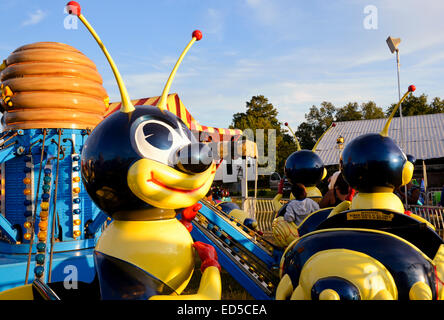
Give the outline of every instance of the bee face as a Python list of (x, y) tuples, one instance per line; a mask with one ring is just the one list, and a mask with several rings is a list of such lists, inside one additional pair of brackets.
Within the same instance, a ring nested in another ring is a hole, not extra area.
[(158, 219), (157, 213), (147, 214), (145, 209), (154, 207), (164, 209), (176, 209), (192, 205), (204, 196), (210, 188), (215, 172), (215, 165), (207, 147), (196, 142), (191, 132), (181, 120), (172, 113), (149, 106), (141, 106), (129, 114), (118, 112), (111, 115), (96, 127), (88, 139), (82, 152), (82, 177), (88, 193), (103, 211), (109, 215), (122, 220), (143, 220)]

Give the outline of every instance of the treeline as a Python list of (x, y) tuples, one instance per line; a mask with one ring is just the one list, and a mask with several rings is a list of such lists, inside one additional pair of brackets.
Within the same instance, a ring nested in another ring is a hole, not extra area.
[[(332, 103), (324, 101), (319, 107), (313, 105), (305, 115), (305, 121), (300, 124), (295, 132), (300, 142), (302, 148), (311, 149), (322, 134), (333, 122), (346, 121), (362, 120), (384, 118), (388, 117), (392, 112), (397, 103), (394, 103), (384, 112), (382, 108), (377, 106), (374, 101), (365, 102), (360, 105), (356, 102), (351, 102), (340, 108), (335, 107)], [(419, 96), (409, 95), (402, 104), (402, 116), (409, 116), (440, 113), (444, 113), (444, 101), (436, 96), (429, 104), (427, 95), (423, 94)], [(399, 108), (395, 114), (395, 117), (399, 117)]]
[[(336, 107), (330, 102), (324, 101), (318, 106), (313, 105), (305, 115), (305, 120), (296, 128), (295, 133), (298, 139), (302, 149), (312, 149), (318, 139), (333, 122), (372, 119), (384, 118), (390, 115), (396, 104), (395, 102), (385, 110), (377, 106), (375, 102), (371, 101), (359, 104), (356, 102), (350, 102), (341, 107)], [(296, 145), (291, 134), (284, 125), (278, 119), (278, 110), (262, 95), (252, 97), (250, 101), (246, 102), (246, 111), (234, 114), (230, 128), (237, 128), (243, 130), (249, 128), (254, 131), (257, 129), (276, 129), (277, 158), (276, 161), (276, 170), (283, 174), (283, 167), (288, 156), (296, 150)], [(402, 112), (403, 116), (408, 116), (439, 113), (444, 113), (444, 101), (436, 96), (429, 104), (427, 95), (423, 94), (419, 96), (411, 95), (405, 99), (402, 105)], [(399, 109), (395, 115), (399, 117)], [(265, 147), (268, 143), (266, 140)]]

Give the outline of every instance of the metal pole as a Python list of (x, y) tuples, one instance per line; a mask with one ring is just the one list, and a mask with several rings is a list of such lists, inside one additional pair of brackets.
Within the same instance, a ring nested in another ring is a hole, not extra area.
[(245, 191), (245, 197), (247, 200), (248, 196), (248, 159), (246, 156), (245, 161), (245, 186), (246, 184)]
[(254, 171), (255, 173), (255, 184), (254, 189), (255, 187), (254, 193), (254, 197), (256, 200), (257, 196), (258, 180), (258, 163), (257, 158), (252, 158), (256, 160), (255, 163)]
[[(42, 169), (44, 154), (45, 142), (47, 131), (47, 129), (43, 129), (43, 137), (42, 141), (40, 161), (39, 168), (39, 172), (37, 184), (37, 190), (34, 205), (32, 216), (32, 223), (31, 236), (29, 246), (28, 256), (27, 263), (25, 278), (25, 285), (28, 284), (29, 271), (31, 262), (31, 258), (32, 254), (33, 244), (35, 233), (35, 225), (37, 213), (38, 197), (41, 178)], [(30, 147), (30, 151), (31, 153), (31, 149)]]
[[(428, 205), (429, 205), (428, 201), (427, 192), (427, 188), (428, 184), (427, 179), (427, 171), (426, 167), (425, 160), (423, 160), (423, 174), (424, 190), (425, 204)], [(433, 205), (433, 201), (432, 199), (432, 204), (430, 205)]]
[[(398, 102), (401, 98), (400, 83), (400, 68), (399, 55), (399, 51), (397, 48), (396, 53), (397, 71), (398, 89)], [(402, 116), (402, 102), (399, 107), (400, 115), (400, 124), (401, 142), (401, 148), (405, 147), (404, 146), (404, 137), (403, 133)]]
[(48, 274), (48, 283), (51, 283), (52, 269), (53, 256), (55, 239), (55, 224), (57, 212), (56, 210), (58, 191), (59, 168), (60, 161), (61, 139), (61, 133), (62, 135), (61, 129), (58, 129), (58, 138), (57, 145), (58, 143), (57, 152), (57, 160), (56, 169), (55, 184), (55, 188), (53, 206), (54, 206), (52, 218), (51, 239), (50, 257), (49, 261)]
[[(400, 81), (400, 64), (399, 53), (399, 49), (396, 49), (396, 57), (397, 71), (398, 91), (398, 100), (401, 100)], [(404, 150), (404, 138), (403, 129), (402, 108), (402, 102), (399, 107), (400, 117), (400, 125), (401, 145), (401, 149)], [(407, 209), (408, 204), (408, 200), (407, 185), (404, 186), (405, 198), (405, 208)]]
[(255, 164), (254, 168), (255, 174), (255, 187), (253, 205), (253, 218), (256, 219), (256, 215), (257, 197), (258, 179), (258, 163), (257, 158), (253, 158), (254, 161), (255, 159)]

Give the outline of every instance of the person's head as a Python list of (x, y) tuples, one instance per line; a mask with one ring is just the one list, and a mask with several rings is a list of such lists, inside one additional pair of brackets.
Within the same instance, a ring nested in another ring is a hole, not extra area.
[(349, 186), (347, 182), (345, 180), (341, 172), (337, 177), (334, 187), (341, 195), (347, 195), (349, 191)]
[(307, 195), (306, 190), (304, 185), (300, 183), (297, 183), (293, 185), (291, 191), (295, 198), (295, 199), (300, 200), (301, 200), (305, 199)]
[(341, 173), (341, 171), (337, 171), (333, 173), (328, 179), (329, 184), (328, 185), (328, 189), (334, 189), (334, 187), (336, 183), (336, 181), (338, 177)]

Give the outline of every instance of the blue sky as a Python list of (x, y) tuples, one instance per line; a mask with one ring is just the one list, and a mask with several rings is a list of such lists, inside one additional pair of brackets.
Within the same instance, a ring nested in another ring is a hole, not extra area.
[[(82, 12), (99, 34), (115, 61), (133, 99), (160, 95), (170, 72), (181, 52), (190, 39), (193, 30), (200, 29), (204, 38), (192, 47), (179, 69), (170, 91), (178, 93), (186, 107), (202, 125), (226, 127), (231, 123), (233, 113), (245, 111), (245, 103), (254, 95), (263, 94), (278, 109), (280, 121), (290, 123), (294, 129), (302, 122), (310, 107), (328, 100), (339, 108), (352, 100), (360, 103), (372, 100), (384, 109), (398, 98), (397, 88), (395, 56), (391, 54), (385, 41), (388, 36), (400, 37), (401, 85), (403, 93), (411, 83), (417, 86), (416, 96), (425, 93), (431, 99), (437, 96), (443, 98), (444, 62), (444, 2), (425, 0), (360, 1), (229, 0), (97, 1), (99, 0), (80, 1)], [(0, 40), (0, 58), (4, 59), (20, 45), (41, 41), (55, 41), (69, 44), (80, 50), (95, 62), (104, 80), (104, 85), (113, 102), (120, 98), (112, 73), (101, 51), (79, 20), (78, 29), (64, 29), (64, 7), (67, 1), (49, 0), (42, 1), (2, 0), (0, 4), (2, 15), (2, 36)], [(364, 28), (370, 13), (363, 10), (370, 5), (377, 9), (377, 20), (371, 20), (375, 29)]]

